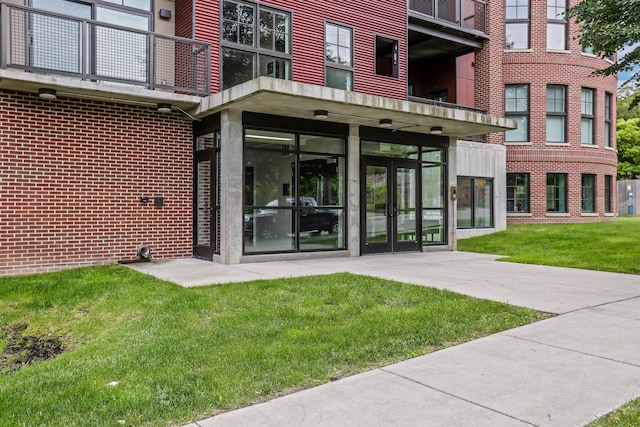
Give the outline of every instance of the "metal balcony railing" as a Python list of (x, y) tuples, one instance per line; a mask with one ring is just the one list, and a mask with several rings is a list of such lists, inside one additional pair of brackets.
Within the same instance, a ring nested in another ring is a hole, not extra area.
[(410, 10), (429, 16), (437, 20), (446, 22), (465, 29), (486, 33), (486, 3), (479, 0), (409, 0), (409, 7)]
[(1, 2), (0, 15), (1, 35), (0, 68), (22, 69), (28, 72), (76, 77), (84, 80), (132, 85), (154, 90), (159, 89), (204, 96), (210, 94), (210, 44), (113, 25), (92, 20), (82, 19)]

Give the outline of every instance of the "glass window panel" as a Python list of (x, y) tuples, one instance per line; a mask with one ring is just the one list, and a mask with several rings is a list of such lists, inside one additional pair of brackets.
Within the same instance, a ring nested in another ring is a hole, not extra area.
[(260, 75), (265, 76), (283, 79), (290, 79), (290, 61), (285, 59), (275, 58), (262, 55), (260, 57)]
[(266, 148), (281, 151), (285, 155), (289, 152), (295, 150), (295, 135), (289, 133), (275, 132), (251, 129), (247, 129), (245, 133), (245, 146), (252, 148)]
[(589, 89), (582, 89), (581, 94), (581, 113), (584, 114), (593, 115), (593, 90)]
[(325, 39), (327, 44), (336, 45), (337, 47), (338, 41), (338, 27), (334, 25), (328, 24), (327, 23), (325, 30)]
[(589, 118), (581, 118), (581, 144), (594, 144), (593, 125), (593, 119)]
[(332, 68), (327, 68), (326, 71), (327, 75), (326, 76), (327, 81), (326, 86), (337, 89), (352, 90), (352, 71), (341, 70)]
[(529, 49), (529, 23), (506, 23), (506, 40), (505, 49)]
[[(333, 218), (330, 231), (312, 231), (310, 232), (300, 231), (300, 250), (307, 251), (312, 250), (316, 251), (320, 250), (335, 249), (339, 249), (344, 248), (344, 211), (343, 209), (333, 209), (329, 210), (325, 209), (325, 213), (330, 211), (331, 218)], [(304, 224), (305, 218), (301, 213), (301, 223)], [(302, 229), (303, 231), (305, 226), (301, 225)]]
[(565, 113), (565, 87), (556, 85), (547, 85), (547, 112)]
[(362, 141), (361, 146), (361, 154), (366, 155), (410, 159), (418, 159), (419, 147), (414, 145), (408, 145), (389, 143), (366, 141)]
[(372, 166), (366, 165), (366, 177), (365, 181), (367, 198), (366, 201), (366, 242), (388, 242), (387, 227), (388, 210), (387, 203), (387, 193), (388, 171), (386, 167), (378, 166)]
[(478, 228), (485, 227), (492, 227), (492, 181), (481, 178), (477, 178), (473, 180), (474, 186), (474, 190), (473, 207), (474, 211), (473, 220), (473, 226)]
[(595, 176), (590, 174), (582, 174), (582, 212), (589, 213), (595, 212)]
[(257, 253), (272, 252), (291, 251), (296, 249), (296, 243), (294, 231), (294, 215), (292, 209), (288, 209), (271, 208), (269, 209), (246, 209), (244, 216), (244, 247), (245, 253)]
[(564, 13), (566, 9), (566, 0), (548, 0), (547, 5), (547, 19), (552, 20), (564, 20)]
[(396, 241), (415, 241), (417, 233), (417, 213), (416, 181), (417, 177), (416, 170), (412, 168), (397, 167), (396, 172), (395, 187), (396, 203), (394, 208), (396, 212), (395, 218), (396, 236)]
[(529, 174), (525, 173), (509, 173), (507, 176), (507, 212), (529, 212)]
[(566, 183), (566, 174), (547, 174), (547, 212), (566, 212), (566, 196), (567, 192)]
[(253, 46), (254, 42), (254, 27), (251, 25), (240, 24), (239, 27), (238, 43), (243, 44), (249, 46)]
[(127, 6), (144, 10), (150, 11), (151, 9), (151, 0), (124, 0), (124, 5)]
[(421, 157), (422, 161), (431, 162), (445, 162), (445, 150), (440, 148), (422, 147), (422, 153)]
[(344, 154), (345, 146), (345, 141), (340, 138), (336, 138), (320, 136), (304, 135), (300, 135), (300, 151), (321, 153), (338, 154)]
[(222, 27), (222, 36), (224, 40), (235, 43), (239, 42), (238, 41), (238, 26), (237, 22), (233, 21), (224, 21)]
[(529, 4), (528, 0), (506, 0), (506, 19), (529, 19), (528, 11), (529, 13)]
[(344, 47), (351, 48), (352, 43), (351, 42), (351, 36), (352, 32), (351, 28), (339, 27), (338, 34), (339, 45)]
[(225, 89), (250, 80), (254, 78), (254, 68), (255, 54), (247, 53), (224, 48), (223, 53), (223, 89)]
[(605, 146), (607, 147), (611, 147), (611, 123), (607, 122), (606, 122), (604, 127), (605, 137)]
[(138, 15), (103, 7), (98, 7), (96, 10), (96, 18), (98, 21), (105, 22), (121, 26), (147, 31), (150, 29), (149, 17), (145, 15)]
[(213, 133), (209, 133), (209, 134), (198, 136), (196, 140), (196, 151), (209, 149), (214, 148), (216, 143), (215, 134)]
[[(317, 154), (301, 154), (299, 158), (300, 178), (300, 183), (299, 194), (301, 199), (308, 200), (312, 205), (319, 206), (343, 206), (344, 182), (344, 158)], [(329, 231), (328, 223), (334, 223), (336, 219), (326, 215), (322, 218), (318, 217), (318, 222), (325, 222), (321, 229)]]
[(465, 178), (458, 178), (457, 187), (457, 228), (468, 228), (472, 227), (472, 199), (473, 195), (471, 185), (471, 179)]
[(238, 14), (238, 20), (240, 23), (247, 24), (253, 26), (254, 22), (254, 6), (250, 5), (243, 4), (238, 6), (237, 12)]
[(514, 130), (510, 130), (505, 132), (505, 142), (527, 142), (529, 138), (528, 137), (528, 116), (513, 116), (509, 115), (511, 116), (506, 116), (506, 118), (512, 119), (517, 121), (518, 128)]
[(546, 133), (548, 142), (565, 142), (565, 117), (561, 116), (548, 116), (546, 120)]
[(442, 210), (438, 210), (424, 209), (422, 213), (422, 238), (424, 244), (439, 244), (445, 242), (444, 211)]
[(227, 20), (236, 21), (238, 20), (238, 4), (232, 1), (225, 0), (223, 3), (223, 8), (222, 13), (223, 19)]
[(351, 60), (351, 49), (347, 47), (339, 47), (338, 50), (338, 63), (342, 65), (350, 66), (352, 65)]
[(445, 186), (444, 173), (445, 169), (444, 165), (422, 165), (422, 208), (444, 208), (445, 200)]
[(566, 50), (566, 24), (562, 23), (558, 24), (554, 23), (547, 23), (547, 48), (555, 50)]
[(91, 14), (92, 10), (91, 5), (79, 3), (68, 0), (32, 0), (32, 7), (71, 16), (86, 19), (91, 19)]

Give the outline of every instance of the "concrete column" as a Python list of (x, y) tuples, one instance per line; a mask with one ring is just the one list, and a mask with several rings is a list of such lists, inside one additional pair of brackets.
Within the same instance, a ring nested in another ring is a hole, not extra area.
[(450, 250), (456, 250), (457, 246), (457, 202), (452, 199), (452, 187), (457, 187), (457, 139), (453, 137), (449, 137), (449, 146), (447, 155), (448, 187), (446, 190), (447, 194), (445, 195), (448, 206), (447, 217), (448, 231), (447, 235), (448, 241), (448, 246)]
[(244, 218), (243, 213), (243, 191), (242, 187), (243, 177), (243, 136), (242, 115), (241, 111), (231, 110), (226, 110), (221, 113), (220, 177), (221, 205), (221, 218), (220, 261), (225, 264), (238, 264), (242, 255)]
[(348, 179), (347, 194), (347, 200), (348, 210), (346, 218), (346, 222), (348, 233), (347, 240), (347, 244), (350, 255), (354, 257), (360, 256), (360, 233), (365, 231), (361, 230), (360, 217), (360, 152), (360, 146), (359, 125), (350, 125), (347, 146), (347, 157), (348, 161), (347, 172)]

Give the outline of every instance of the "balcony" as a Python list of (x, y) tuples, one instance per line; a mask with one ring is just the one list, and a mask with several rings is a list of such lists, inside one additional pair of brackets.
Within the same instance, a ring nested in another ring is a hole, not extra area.
[(410, 0), (409, 5), (410, 11), (415, 12), (409, 16), (419, 17), (423, 16), (426, 20), (432, 20), (451, 27), (479, 33), (486, 33), (486, 2), (475, 0)]
[(134, 29), (42, 11), (27, 7), (2, 3), (0, 11), (1, 38), (0, 53), (0, 68), (21, 70), (31, 73), (65, 76), (96, 82), (107, 82), (153, 90), (169, 91), (182, 94), (205, 96), (210, 94), (210, 44)]

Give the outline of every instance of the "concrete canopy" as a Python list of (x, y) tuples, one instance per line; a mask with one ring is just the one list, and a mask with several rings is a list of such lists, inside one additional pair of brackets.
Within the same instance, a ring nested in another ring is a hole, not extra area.
[(504, 131), (517, 128), (516, 121), (495, 116), (457, 109), (371, 95), (267, 77), (260, 77), (210, 96), (203, 99), (198, 107), (189, 111), (196, 117), (203, 117), (228, 109), (308, 119), (313, 119), (315, 110), (326, 110), (329, 116), (328, 121), (374, 127), (383, 119), (393, 121), (390, 129), (429, 134), (432, 126), (442, 126), (444, 136), (463, 137)]

